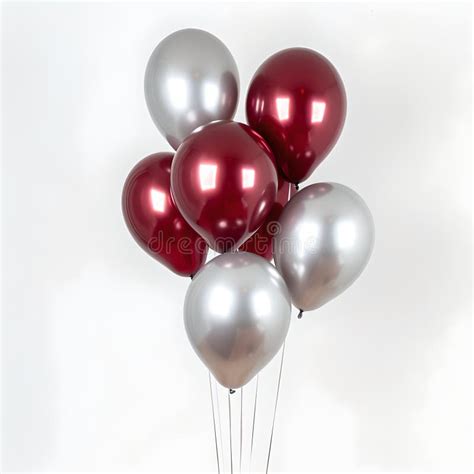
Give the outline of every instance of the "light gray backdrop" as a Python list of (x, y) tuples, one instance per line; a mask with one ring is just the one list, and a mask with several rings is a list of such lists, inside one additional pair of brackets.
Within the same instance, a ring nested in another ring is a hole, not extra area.
[(307, 183), (329, 180), (344, 183), (360, 193), (372, 210), (376, 226), (376, 244), (371, 262), (358, 282), (335, 301), (291, 324), (273, 450), (272, 469), (281, 471), (356, 470), (469, 470), (470, 460), (471, 388), (471, 7), (452, 4), (329, 4), (90, 4), (3, 4), (2, 126), (3, 370), (3, 470), (156, 471), (211, 470), (215, 467), (207, 374), (186, 339), (181, 312), (188, 281), (170, 273), (143, 253), (127, 233), (120, 211), (121, 186), (133, 164), (149, 153), (170, 149), (149, 118), (143, 95), (143, 76), (149, 54), (162, 37), (182, 27), (201, 27), (218, 36), (231, 49), (240, 70), (242, 94), (236, 119), (244, 120), (244, 97), (251, 75), (265, 58), (282, 47), (305, 46), (319, 50), (336, 65), (346, 85), (349, 115), (339, 143)]

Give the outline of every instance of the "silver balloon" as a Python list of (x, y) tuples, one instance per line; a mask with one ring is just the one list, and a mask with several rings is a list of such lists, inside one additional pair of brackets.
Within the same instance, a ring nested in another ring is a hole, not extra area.
[(159, 43), (149, 59), (145, 74), (145, 97), (149, 111), (155, 124), (175, 150), (180, 144), (193, 130), (214, 120), (232, 119), (236, 109), (239, 92), (239, 78), (236, 64), (230, 52), (219, 39), (207, 32), (196, 29), (184, 29), (171, 34)]
[(239, 388), (248, 382), (275, 356), (285, 340), (289, 328), (291, 312), (291, 299), (285, 283), (275, 268), (263, 258), (247, 252), (224, 253), (208, 263), (196, 274), (187, 292), (184, 305), (184, 318), (187, 334), (194, 349), (200, 358), (222, 385), (228, 388)]
[(334, 183), (319, 183), (308, 186), (297, 193), (284, 208), (279, 220), (279, 230), (274, 241), (274, 259), (277, 268), (285, 280), (292, 297), (293, 304), (301, 310), (313, 310), (340, 294), (354, 282), (366, 266), (372, 251), (374, 240), (374, 225), (370, 211), (360, 196), (348, 187)]

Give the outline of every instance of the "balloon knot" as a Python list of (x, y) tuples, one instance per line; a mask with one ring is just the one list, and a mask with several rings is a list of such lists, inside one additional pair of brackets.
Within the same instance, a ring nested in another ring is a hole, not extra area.
[(190, 277), (191, 280), (193, 280), (194, 276), (194, 274), (191, 274)]
[(298, 319), (301, 319), (303, 315), (303, 310), (300, 309), (298, 316)]
[(295, 187), (296, 191), (299, 191), (299, 184), (297, 183), (295, 183)]
[(233, 389), (229, 389), (229, 393), (232, 394), (236, 393), (235, 392), (235, 390)]

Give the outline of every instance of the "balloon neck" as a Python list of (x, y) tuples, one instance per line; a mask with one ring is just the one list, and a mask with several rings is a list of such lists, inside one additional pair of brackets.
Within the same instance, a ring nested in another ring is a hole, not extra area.
[(233, 389), (229, 389), (229, 393), (232, 394), (236, 393), (235, 392), (235, 390)]
[(191, 280), (193, 280), (194, 276), (194, 274), (191, 274), (190, 277)]
[(299, 318), (297, 319), (301, 319), (303, 316), (303, 310), (300, 309), (299, 313), (297, 317)]
[(296, 191), (299, 191), (299, 184), (297, 183), (295, 183), (295, 187)]

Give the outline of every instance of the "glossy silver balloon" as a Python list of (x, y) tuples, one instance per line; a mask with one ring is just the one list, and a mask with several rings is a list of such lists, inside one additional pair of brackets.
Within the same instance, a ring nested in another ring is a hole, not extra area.
[(291, 298), (285, 283), (275, 268), (263, 258), (251, 253), (243, 252), (221, 254), (208, 263), (196, 274), (187, 292), (184, 307), (184, 318), (187, 334), (194, 349), (200, 358), (222, 385), (228, 388), (239, 388), (248, 382), (275, 356), (285, 340), (289, 328), (291, 312)]
[(159, 43), (149, 59), (145, 74), (145, 97), (149, 111), (155, 124), (174, 149), (195, 129), (212, 121), (224, 119), (232, 119), (236, 109), (239, 92), (239, 78), (236, 64), (229, 50), (219, 39), (207, 32), (196, 29), (184, 29), (171, 34)]
[(297, 193), (286, 205), (279, 219), (279, 229), (275, 236), (274, 245), (274, 259), (277, 268), (285, 280), (292, 297), (293, 304), (301, 310), (313, 310), (340, 294), (354, 282), (366, 266), (372, 251), (374, 240), (374, 222), (368, 207), (359, 195), (344, 185), (333, 183), (319, 183), (308, 186)]

